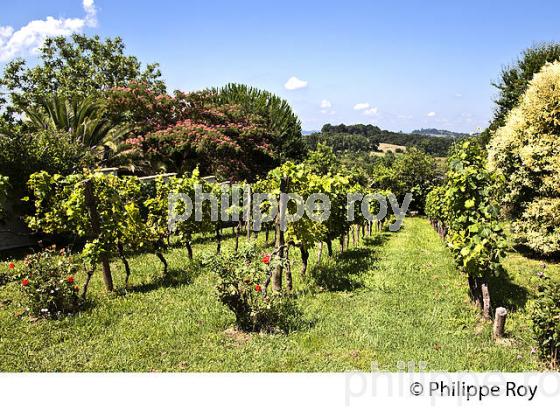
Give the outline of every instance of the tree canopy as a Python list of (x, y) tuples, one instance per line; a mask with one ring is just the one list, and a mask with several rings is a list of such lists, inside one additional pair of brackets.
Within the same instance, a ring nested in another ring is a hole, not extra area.
[(148, 84), (153, 89), (163, 93), (165, 87), (157, 64), (148, 64), (143, 70), (141, 62), (135, 57), (125, 54), (125, 45), (120, 37), (101, 40), (99, 36), (90, 37), (80, 34), (75, 34), (70, 37), (48, 37), (39, 51), (39, 63), (29, 68), (25, 60), (19, 58), (10, 62), (5, 66), (3, 75), (0, 79), (0, 86), (6, 90), (7, 98), (0, 99), (0, 109), (4, 108), (4, 115), (9, 118), (24, 107), (37, 102), (41, 97), (54, 93), (61, 95), (70, 95), (81, 94), (88, 95), (115, 87), (128, 85), (132, 80)]
[(453, 138), (429, 136), (425, 135), (413, 134), (383, 130), (376, 126), (370, 124), (366, 125), (362, 124), (349, 125), (341, 124), (337, 125), (325, 124), (320, 133), (315, 133), (308, 136), (306, 140), (310, 149), (316, 149), (318, 142), (330, 146), (337, 152), (345, 151), (354, 152), (365, 152), (376, 151), (380, 143), (386, 143), (411, 147), (416, 147), (432, 155), (439, 156), (446, 156), (447, 152), (455, 140)]
[(535, 75), (518, 105), (507, 114), (505, 125), (496, 131), (490, 143), (488, 150), (490, 169), (502, 176), (501, 198), (508, 215), (513, 220), (512, 229), (519, 243), (526, 245), (535, 251), (547, 255), (560, 252), (560, 129), (558, 125), (560, 120), (560, 62), (545, 65), (541, 72)]
[(494, 131), (505, 124), (508, 113), (519, 103), (535, 74), (538, 73), (545, 64), (560, 60), (560, 43), (555, 43), (551, 42), (538, 44), (523, 51), (519, 58), (513, 64), (503, 68), (497, 81), (492, 84), (498, 91), (494, 116), (488, 129), (482, 133), (481, 138), (483, 143), (487, 143)]

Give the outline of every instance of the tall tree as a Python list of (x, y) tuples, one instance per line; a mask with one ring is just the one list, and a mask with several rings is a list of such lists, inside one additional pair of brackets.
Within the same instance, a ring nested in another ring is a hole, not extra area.
[(545, 65), (540, 73), (536, 74), (519, 103), (511, 112), (507, 119), (506, 124), (494, 133), (488, 148), (490, 170), (501, 176), (502, 188), (500, 199), (505, 210), (512, 222), (511, 229), (516, 241), (543, 255), (560, 254), (560, 86), (560, 62)]
[(494, 116), (489, 127), (481, 135), (481, 140), (483, 144), (487, 144), (491, 137), (492, 133), (505, 124), (507, 116), (512, 109), (517, 106), (528, 87), (530, 82), (535, 74), (538, 73), (545, 64), (554, 62), (560, 60), (560, 43), (543, 43), (534, 46), (523, 51), (521, 55), (514, 64), (506, 67), (502, 70), (498, 81), (491, 84), (498, 89), (498, 95), (495, 101), (496, 106)]
[(77, 33), (70, 38), (60, 37), (48, 38), (40, 49), (38, 64), (28, 68), (25, 59), (16, 59), (7, 64), (0, 82), (0, 86), (6, 91), (0, 102), (0, 108), (4, 107), (4, 116), (10, 118), (24, 107), (37, 102), (42, 96), (54, 93), (61, 95), (83, 94), (87, 95), (119, 86), (125, 86), (134, 80), (149, 84), (152, 89), (163, 92), (165, 87), (157, 64), (149, 64), (143, 69), (137, 57), (125, 55), (124, 50), (125, 46), (121, 38), (101, 40), (99, 36), (89, 37)]
[(263, 119), (265, 128), (272, 137), (276, 160), (281, 163), (287, 160), (302, 160), (306, 153), (306, 146), (302, 137), (301, 124), (299, 119), (295, 114), (287, 101), (267, 91), (254, 88), (246, 85), (230, 83), (221, 88), (216, 88), (212, 90), (216, 102), (220, 104), (232, 104), (241, 108), (246, 115), (257, 115)]

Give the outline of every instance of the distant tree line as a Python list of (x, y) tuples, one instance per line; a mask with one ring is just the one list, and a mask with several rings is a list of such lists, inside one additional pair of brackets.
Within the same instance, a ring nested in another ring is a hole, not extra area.
[(341, 124), (337, 125), (325, 124), (320, 133), (314, 133), (306, 137), (306, 141), (310, 149), (315, 150), (319, 142), (332, 148), (335, 153), (346, 152), (366, 152), (377, 151), (380, 143), (385, 143), (410, 147), (415, 147), (429, 154), (436, 156), (446, 156), (449, 149), (454, 142), (454, 139), (415, 134), (413, 134), (383, 130), (376, 126), (370, 124), (366, 125), (362, 124), (349, 125)]
[(441, 137), (460, 138), (464, 138), (472, 135), (466, 133), (454, 132), (447, 130), (438, 129), (432, 128), (424, 128), (420, 129), (412, 130), (411, 134), (415, 134), (433, 136)]

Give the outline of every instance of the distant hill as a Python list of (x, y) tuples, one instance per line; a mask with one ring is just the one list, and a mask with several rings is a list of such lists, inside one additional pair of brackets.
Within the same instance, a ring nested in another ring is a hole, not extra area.
[(468, 137), (471, 134), (464, 133), (460, 133), (451, 131), (432, 128), (421, 129), (412, 131), (411, 134), (415, 134), (422, 135), (437, 137), (460, 138)]
[(309, 135), (319, 132), (318, 130), (303, 130), (302, 133), (302, 135), (306, 136)]
[(307, 144), (311, 149), (315, 149), (318, 143), (325, 144), (333, 148), (334, 152), (366, 152), (379, 151), (379, 146), (381, 143), (409, 147), (416, 147), (434, 156), (446, 156), (449, 149), (456, 139), (466, 136), (466, 133), (456, 137), (449, 137), (435, 136), (424, 134), (396, 132), (380, 129), (379, 127), (369, 124), (366, 125), (362, 124), (348, 125), (342, 124), (336, 125), (326, 124), (322, 127), (321, 131), (305, 136)]

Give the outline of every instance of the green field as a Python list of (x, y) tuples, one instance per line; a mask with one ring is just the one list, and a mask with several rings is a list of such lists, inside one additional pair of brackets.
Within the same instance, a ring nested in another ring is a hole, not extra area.
[[(524, 371), (544, 369), (544, 365), (531, 350), (534, 345), (529, 321), (523, 308), (534, 292), (531, 277), (541, 264), (518, 255), (509, 256), (505, 264), (509, 274), (501, 293), (495, 296), (495, 306), (502, 305), (510, 310), (507, 339), (497, 344), (491, 339), (491, 323), (481, 321), (478, 311), (469, 302), (466, 281), (456, 270), (450, 253), (425, 219), (408, 218), (400, 232), (380, 234), (330, 259), (325, 257), (318, 267), (312, 251), (310, 274), (321, 279), (322, 288), (296, 276), (296, 292), (307, 323), (303, 329), (290, 334), (247, 334), (234, 331), (234, 316), (218, 301), (212, 272), (204, 272), (197, 261), (189, 263), (183, 250), (176, 249), (168, 253), (173, 280), (161, 281), (159, 260), (152, 255), (139, 255), (132, 260), (133, 275), (129, 292), (122, 291), (123, 269), (115, 260), (113, 267), (120, 291), (112, 295), (105, 294), (100, 274), (95, 275), (91, 288), (91, 305), (79, 315), (59, 320), (32, 320), (21, 316), (19, 284), (11, 283), (0, 289), (0, 371), (339, 371), (379, 369), (397, 371), (404, 361), (425, 362), (425, 369), (433, 371)], [(215, 251), (215, 244), (202, 242), (194, 245), (195, 260)], [(225, 252), (231, 252), (234, 240), (230, 237), (223, 246)], [(559, 273), (558, 265), (546, 269)], [(264, 247), (262, 233), (258, 242)]]

